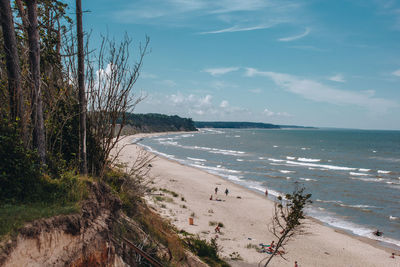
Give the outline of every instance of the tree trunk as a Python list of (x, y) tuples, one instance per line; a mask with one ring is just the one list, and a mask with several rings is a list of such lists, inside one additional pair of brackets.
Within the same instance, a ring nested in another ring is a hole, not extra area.
[(21, 135), (25, 148), (28, 142), (24, 104), (24, 99), (21, 87), (20, 67), (14, 25), (10, 2), (9, 0), (0, 0), (0, 16), (4, 41), (4, 48), (6, 56), (6, 61), (8, 77), (9, 98), (10, 110), (10, 120), (18, 122), (21, 131)]
[(87, 163), (86, 140), (86, 107), (87, 109), (86, 101), (84, 79), (84, 59), (83, 38), (82, 15), (81, 0), (76, 0), (77, 31), (78, 53), (78, 76), (79, 98), (79, 106), (80, 136), (79, 150), (80, 158), (80, 170), (83, 175), (87, 175)]
[(32, 120), (34, 125), (33, 140), (33, 145), (37, 150), (41, 164), (45, 164), (46, 154), (46, 148), (45, 133), (41, 89), (40, 64), (40, 47), (38, 27), (37, 12), (37, 0), (26, 0), (28, 16), (28, 32), (29, 54), (30, 68), (31, 76), (32, 96), (33, 94), (32, 103)]

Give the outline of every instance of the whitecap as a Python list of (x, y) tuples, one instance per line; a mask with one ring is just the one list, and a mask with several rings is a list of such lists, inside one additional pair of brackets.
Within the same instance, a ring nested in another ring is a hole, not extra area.
[(295, 173), (295, 171), (285, 170), (279, 170), (279, 172), (287, 174), (288, 173)]
[(236, 161), (241, 162), (244, 160), (242, 159), (236, 159)]
[(269, 161), (278, 162), (284, 162), (284, 160), (271, 158), (268, 158)]
[(295, 158), (296, 157), (286, 156), (286, 159), (290, 160), (294, 160)]
[(310, 150), (312, 148), (303, 147), (300, 149), (305, 150)]
[(318, 162), (322, 160), (318, 159), (306, 158), (299, 158), (296, 160), (304, 162)]
[(318, 181), (316, 179), (308, 178), (299, 178), (300, 180), (309, 181)]
[(369, 172), (370, 170), (371, 169), (361, 168), (357, 170), (360, 170), (358, 171), (365, 172)]
[(358, 180), (368, 182), (381, 182), (385, 180), (382, 178), (364, 178), (356, 177), (358, 178), (354, 177), (349, 177), (354, 180)]
[(201, 159), (197, 158), (187, 157), (187, 159), (194, 161), (198, 161), (205, 162), (206, 160), (205, 159)]
[(328, 169), (333, 170), (347, 170), (351, 171), (352, 170), (356, 170), (356, 168), (347, 167), (331, 165), (316, 164), (312, 163), (306, 163), (290, 161), (287, 161), (287, 163), (295, 165), (305, 166), (312, 167)]
[(389, 218), (391, 220), (396, 220), (400, 218), (398, 217), (397, 217), (390, 215)]
[(279, 147), (280, 146), (274, 145), (272, 146), (275, 148)]
[(380, 170), (376, 171), (381, 174), (388, 174), (392, 172), (390, 171)]
[(353, 172), (349, 172), (350, 175), (355, 176), (369, 176), (369, 174), (361, 173)]

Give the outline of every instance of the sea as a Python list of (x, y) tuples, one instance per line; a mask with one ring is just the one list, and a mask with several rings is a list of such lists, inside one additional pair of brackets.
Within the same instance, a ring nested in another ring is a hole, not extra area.
[[(341, 229), (355, 235), (377, 240), (385, 246), (396, 248), (400, 247), (400, 131), (349, 130), (335, 129), (201, 129), (199, 132), (158, 136), (136, 141), (146, 149), (167, 158), (211, 173), (261, 194), (268, 190), (268, 197), (274, 200), (280, 195), (293, 192), (295, 187), (304, 186), (307, 193), (311, 193), (313, 202), (306, 210), (307, 214), (332, 227)], [(373, 232), (378, 229), (384, 234), (379, 237), (375, 236)]]

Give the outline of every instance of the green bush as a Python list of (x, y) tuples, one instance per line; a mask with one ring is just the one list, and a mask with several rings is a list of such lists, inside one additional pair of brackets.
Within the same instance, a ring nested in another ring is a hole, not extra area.
[(29, 201), (40, 198), (40, 188), (39, 181), (41, 176), (40, 167), (38, 164), (36, 153), (33, 152), (24, 148), (20, 135), (15, 124), (11, 124), (6, 120), (2, 120), (0, 126), (0, 202)]
[(198, 256), (205, 262), (211, 266), (222, 267), (224, 267), (231, 266), (227, 263), (218, 257), (220, 256), (218, 255), (220, 248), (217, 243), (215, 238), (212, 238), (210, 242), (206, 240), (201, 239), (198, 237), (189, 237), (185, 239), (184, 239), (189, 249)]

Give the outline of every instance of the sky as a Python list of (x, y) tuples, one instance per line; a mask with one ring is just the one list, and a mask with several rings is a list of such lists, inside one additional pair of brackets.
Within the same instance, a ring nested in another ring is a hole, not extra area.
[[(135, 93), (144, 95), (145, 99), (136, 106), (135, 113), (160, 113), (183, 116), (203, 121), (247, 121), (322, 127), (400, 130), (400, 0), (197, 0), (84, 0), (83, 4), (85, 30), (91, 33), (91, 46), (95, 47), (102, 33), (120, 40), (126, 32), (133, 40), (131, 58), (132, 65), (137, 59), (138, 45), (145, 40), (145, 35), (150, 37), (149, 53), (145, 56), (140, 76), (135, 86)], [(74, 0), (71, 4), (70, 16), (74, 11)]]

